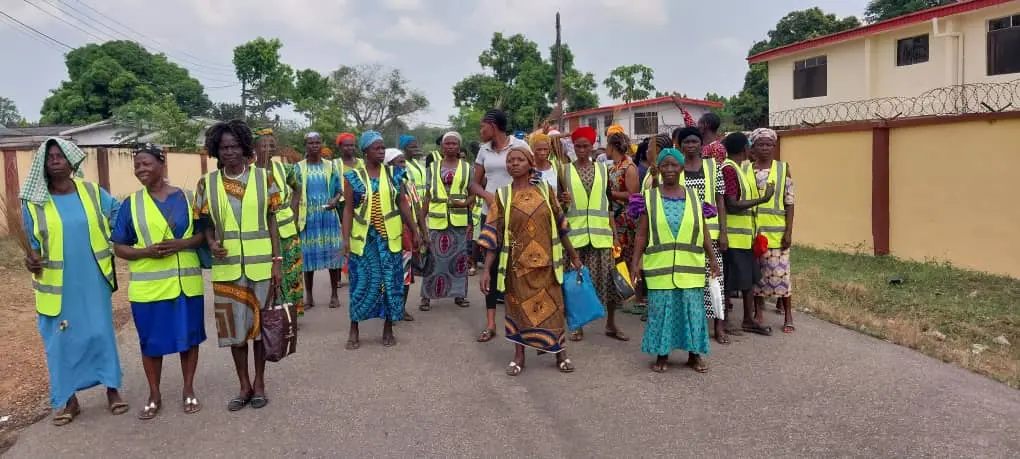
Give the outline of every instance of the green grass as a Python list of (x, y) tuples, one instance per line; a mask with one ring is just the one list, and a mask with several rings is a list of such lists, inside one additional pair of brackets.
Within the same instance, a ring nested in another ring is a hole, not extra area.
[[(959, 269), (945, 263), (904, 261), (891, 257), (877, 257), (800, 247), (796, 247), (792, 255), (796, 307), (803, 308), (824, 319), (913, 348), (930, 355), (992, 377), (1020, 389), (1020, 280)], [(1002, 346), (992, 341), (1002, 335), (1010, 342), (1010, 346)], [(988, 349), (976, 354), (971, 352), (974, 344), (986, 345)], [(890, 284), (890, 279), (903, 279), (901, 285)], [(933, 329), (944, 335), (944, 339), (934, 335)]]

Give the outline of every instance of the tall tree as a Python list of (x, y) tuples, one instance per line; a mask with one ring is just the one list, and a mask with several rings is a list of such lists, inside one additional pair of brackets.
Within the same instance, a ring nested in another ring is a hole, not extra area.
[(247, 115), (261, 122), (267, 121), (269, 112), (286, 104), (291, 100), (294, 84), (294, 73), (292, 68), (280, 61), (280, 50), (284, 44), (278, 39), (267, 39), (259, 37), (235, 48), (233, 54), (233, 61), (237, 78), (242, 83), (242, 105)]
[(82, 124), (110, 118), (118, 107), (134, 101), (153, 102), (165, 95), (170, 95), (182, 111), (192, 117), (206, 113), (211, 105), (202, 85), (184, 69), (168, 61), (164, 55), (150, 53), (137, 43), (129, 41), (111, 41), (101, 44), (89, 44), (69, 52), (65, 58), (69, 80), (61, 83), (43, 103), (41, 123), (52, 124)]
[(864, 17), (867, 22), (872, 23), (885, 20), (948, 3), (952, 3), (952, 1), (940, 0), (870, 0), (867, 5), (864, 13)]
[[(779, 20), (774, 28), (767, 33), (767, 39), (754, 43), (749, 52), (749, 56), (783, 46), (821, 36), (839, 32), (861, 26), (859, 20), (853, 16), (839, 18), (833, 14), (826, 14), (820, 8), (814, 7), (809, 9), (791, 12)], [(739, 94), (730, 100), (735, 122), (747, 129), (768, 125), (768, 71), (766, 62), (751, 65), (745, 77), (743, 88)]]
[(244, 118), (244, 112), (243, 107), (239, 104), (224, 102), (214, 103), (207, 116), (218, 121), (226, 121)]
[(204, 123), (191, 117), (180, 108), (171, 95), (159, 96), (154, 102), (137, 100), (117, 108), (113, 118), (115, 124), (119, 129), (116, 136), (118, 141), (129, 143), (137, 142), (141, 138), (155, 133), (155, 142), (167, 146), (180, 149), (193, 149), (197, 148), (202, 133), (206, 127)]
[(648, 98), (655, 89), (653, 82), (654, 78), (654, 69), (641, 64), (633, 64), (616, 67), (603, 82), (607, 88), (611, 97), (622, 100), (627, 103)]
[(327, 77), (312, 69), (297, 71), (293, 96), (294, 107), (295, 111), (305, 116), (311, 122), (313, 122), (317, 114), (327, 108), (329, 104), (330, 92), (330, 83)]
[(21, 124), (25, 121), (20, 114), (13, 100), (4, 97), (0, 97), (0, 126), (7, 127), (13, 126)]
[(340, 110), (343, 114), (357, 130), (378, 130), (428, 108), (429, 102), (425, 95), (420, 91), (409, 87), (409, 82), (398, 69), (385, 70), (381, 65), (342, 66), (329, 76), (330, 94), (330, 103)]

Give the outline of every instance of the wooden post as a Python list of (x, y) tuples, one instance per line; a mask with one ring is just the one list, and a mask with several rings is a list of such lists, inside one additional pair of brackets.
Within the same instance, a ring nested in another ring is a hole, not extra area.
[[(21, 209), (21, 202), (19, 198), (20, 184), (17, 162), (17, 150), (11, 149), (5, 149), (2, 153), (5, 172), (5, 195), (8, 215), (19, 215), (20, 221)], [(8, 227), (8, 235), (11, 231)]]
[(97, 150), (97, 162), (99, 185), (109, 193), (110, 191), (110, 169), (108, 151), (106, 147), (99, 147)]
[(872, 164), (872, 221), (873, 245), (875, 255), (886, 255), (890, 253), (890, 148), (889, 142), (890, 134), (888, 126), (873, 127)]

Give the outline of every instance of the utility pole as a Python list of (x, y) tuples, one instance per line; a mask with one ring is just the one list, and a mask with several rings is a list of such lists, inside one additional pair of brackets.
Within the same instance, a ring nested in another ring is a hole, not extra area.
[(561, 32), (560, 13), (557, 11), (555, 24), (556, 30), (556, 48), (557, 52), (556, 73), (556, 89), (557, 93), (556, 100), (556, 106), (554, 116), (557, 125), (557, 129), (561, 127), (563, 112), (563, 52), (561, 40)]

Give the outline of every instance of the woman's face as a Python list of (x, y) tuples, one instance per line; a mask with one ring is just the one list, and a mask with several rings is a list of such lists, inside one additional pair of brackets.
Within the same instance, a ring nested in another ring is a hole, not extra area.
[(460, 152), (460, 142), (454, 137), (450, 136), (443, 139), (441, 145), (442, 151), (444, 155), (451, 156), (458, 156)]
[(591, 159), (591, 154), (593, 150), (593, 146), (590, 140), (586, 138), (579, 138), (573, 141), (574, 147), (575, 152), (578, 158)]
[(406, 167), (406, 158), (403, 154), (390, 161), (389, 165), (393, 167), (402, 169)]
[(134, 156), (133, 165), (134, 163), (134, 173), (136, 177), (142, 185), (150, 185), (155, 184), (163, 180), (164, 174), (164, 164), (152, 155), (145, 153), (140, 153)]
[(322, 142), (321, 138), (317, 137), (311, 137), (305, 139), (305, 147), (306, 155), (312, 158), (318, 158), (321, 156), (322, 146)]
[(480, 140), (483, 142), (488, 142), (492, 140), (495, 134), (496, 129), (493, 124), (488, 122), (482, 121), (480, 124)]
[(353, 156), (355, 152), (355, 141), (353, 140), (346, 139), (339, 144), (339, 150), (343, 156), (348, 157)]
[(416, 141), (410, 141), (406, 146), (404, 150), (405, 154), (411, 157), (419, 156), (420, 151)]
[(680, 149), (683, 154), (688, 157), (699, 155), (701, 150), (701, 141), (698, 137), (693, 135), (690, 135), (681, 140), (680, 145)]
[(224, 167), (235, 167), (239, 165), (243, 165), (245, 162), (243, 149), (237, 138), (231, 132), (226, 132), (221, 135), (218, 155), (220, 160)]
[(70, 177), (72, 172), (70, 164), (60, 147), (55, 143), (48, 147), (47, 152), (45, 166), (46, 175), (51, 179), (65, 179)]
[(661, 175), (662, 180), (664, 184), (673, 185), (678, 184), (679, 178), (679, 173), (681, 169), (681, 164), (672, 156), (667, 156), (658, 166), (658, 170)]
[(540, 141), (535, 143), (534, 147), (532, 149), (534, 154), (536, 158), (548, 158), (551, 148), (549, 142), (544, 141)]
[(526, 153), (520, 150), (514, 149), (507, 154), (506, 163), (507, 172), (511, 177), (518, 178), (529, 174), (532, 166), (530, 163)]
[(364, 152), (367, 160), (375, 164), (382, 164), (385, 158), (385, 147), (384, 142), (380, 140), (373, 143), (366, 148)]
[(276, 155), (277, 143), (275, 137), (271, 136), (264, 136), (259, 138), (257, 145), (256, 144), (257, 151), (256, 153), (260, 155), (265, 155), (270, 157)]
[(776, 145), (775, 141), (770, 138), (761, 138), (754, 141), (752, 148), (752, 159), (759, 161), (771, 161), (773, 158)]

